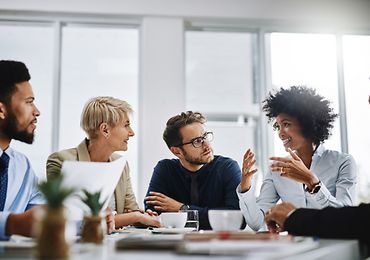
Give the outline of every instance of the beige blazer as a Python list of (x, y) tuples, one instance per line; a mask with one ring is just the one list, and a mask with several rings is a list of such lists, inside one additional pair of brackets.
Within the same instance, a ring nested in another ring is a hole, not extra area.
[[(75, 148), (64, 150), (51, 154), (48, 158), (46, 166), (47, 176), (48, 179), (59, 174), (63, 161), (67, 160), (74, 161), (91, 161), (87, 147), (86, 138)], [(115, 203), (116, 211), (120, 214), (131, 210), (135, 210), (139, 209), (135, 196), (133, 192), (131, 183), (130, 178), (130, 170), (127, 162), (117, 185), (114, 192), (115, 199)], [(119, 158), (121, 156), (117, 154), (112, 154), (109, 160), (113, 161)]]

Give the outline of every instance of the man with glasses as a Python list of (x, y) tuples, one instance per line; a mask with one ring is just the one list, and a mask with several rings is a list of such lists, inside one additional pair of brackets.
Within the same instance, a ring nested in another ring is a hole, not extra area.
[(176, 212), (180, 210), (198, 210), (199, 214), (199, 229), (210, 229), (208, 214), (208, 209), (239, 209), (238, 199), (235, 190), (239, 183), (241, 178), (241, 171), (236, 161), (218, 155), (214, 156), (212, 147), (210, 143), (213, 139), (213, 133), (206, 131), (204, 124), (206, 120), (204, 116), (198, 112), (187, 111), (173, 117), (168, 120), (165, 130), (163, 134), (163, 138), (170, 150), (178, 159), (165, 159), (160, 161), (156, 166), (153, 173), (145, 200), (146, 209), (150, 209), (160, 212)]

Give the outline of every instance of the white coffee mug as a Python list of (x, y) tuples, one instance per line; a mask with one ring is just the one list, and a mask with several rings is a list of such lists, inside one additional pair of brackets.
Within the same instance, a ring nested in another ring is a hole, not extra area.
[(164, 227), (171, 228), (184, 228), (185, 225), (187, 220), (187, 213), (185, 212), (162, 212), (160, 216), (161, 225)]
[(243, 216), (240, 210), (209, 210), (208, 213), (209, 221), (211, 226), (213, 230), (218, 231), (235, 231), (240, 229), (242, 224), (243, 218)]

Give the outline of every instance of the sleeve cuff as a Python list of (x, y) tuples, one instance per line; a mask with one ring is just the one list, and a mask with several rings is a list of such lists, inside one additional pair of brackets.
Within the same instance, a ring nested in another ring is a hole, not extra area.
[(251, 189), (245, 192), (241, 192), (240, 184), (239, 184), (236, 189), (236, 192), (238, 196), (239, 200), (239, 201), (243, 201), (246, 204), (256, 203), (256, 198), (251, 190)]
[(8, 240), (9, 238), (9, 236), (6, 236), (6, 224), (8, 217), (11, 213), (12, 212), (2, 211), (4, 212), (0, 212), (0, 240)]
[(236, 188), (236, 192), (238, 196), (239, 200), (239, 205), (248, 226), (255, 231), (262, 230), (260, 229), (265, 230), (264, 219), (264, 214), (257, 204), (256, 199), (256, 198), (251, 190), (241, 193), (240, 187), (240, 183)]
[(322, 185), (319, 191), (315, 194), (310, 195), (316, 200), (316, 201), (320, 206), (322, 208), (329, 206), (328, 201), (329, 203), (329, 198), (331, 195), (330, 191), (329, 191), (325, 185)]
[(241, 191), (241, 187), (239, 183), (236, 189), (236, 193), (241, 196), (245, 196), (247, 194), (251, 192), (248, 192), (252, 189), (250, 189), (244, 192)]

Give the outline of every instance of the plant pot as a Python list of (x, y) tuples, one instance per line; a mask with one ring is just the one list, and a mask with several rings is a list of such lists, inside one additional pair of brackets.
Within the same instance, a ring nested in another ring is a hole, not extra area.
[(65, 235), (66, 219), (64, 207), (54, 209), (46, 207), (42, 215), (39, 220), (39, 228), (37, 236), (37, 253), (38, 257), (42, 259), (46, 259), (57, 258), (64, 259), (68, 258), (69, 254), (69, 246), (65, 239)]
[(85, 216), (83, 220), (83, 224), (81, 234), (81, 240), (82, 242), (91, 243), (102, 244), (104, 239), (104, 230), (102, 224), (102, 217), (98, 216)]

